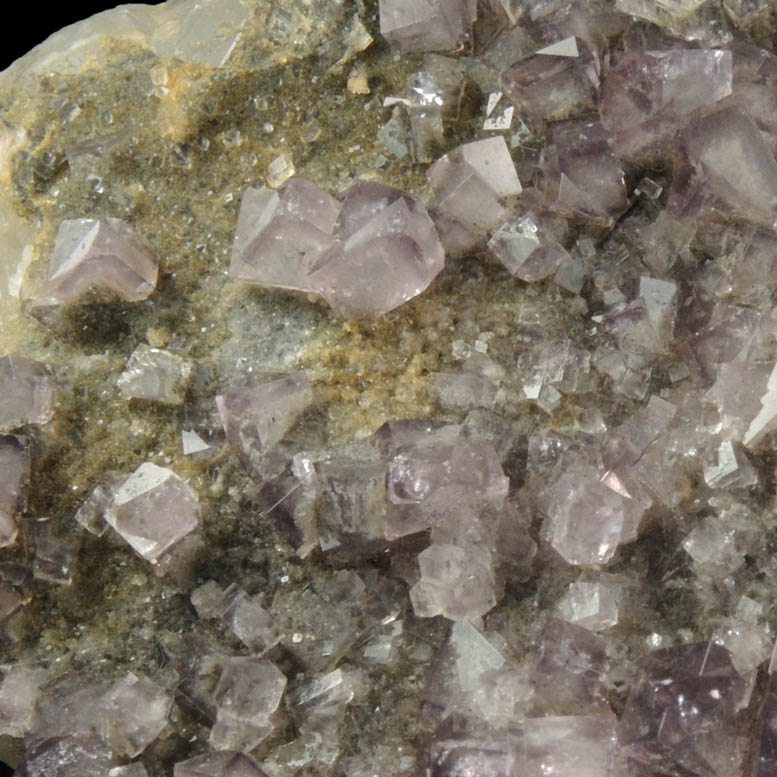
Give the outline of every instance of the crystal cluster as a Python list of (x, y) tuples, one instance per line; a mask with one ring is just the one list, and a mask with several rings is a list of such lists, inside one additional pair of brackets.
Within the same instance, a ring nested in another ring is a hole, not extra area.
[[(65, 61), (42, 82), (49, 133), (92, 108), (60, 94), (110, 55), (149, 58), (141, 93), (154, 104), (154, 143), (165, 143), (142, 186), (126, 180), (148, 142), (140, 125), (105, 137), (76, 137), (17, 154), (27, 134), (0, 127), (0, 176), (24, 192), (24, 208), (45, 211), (80, 170), (98, 158), (117, 188), (86, 218), (83, 204), (99, 201), (101, 178), (73, 214), (65, 196), (35, 249), (56, 233), (45, 281), (38, 258), (1, 274), (19, 298), (19, 348), (0, 358), (0, 618), (4, 656), (0, 678), (0, 737), (23, 777), (174, 775), (178, 777), (416, 777), (736, 777), (777, 775), (777, 681), (775, 677), (775, 452), (777, 441), (777, 56), (759, 46), (774, 38), (775, 9), (745, 0), (535, 0), (380, 0), (379, 27), (388, 44), (341, 78), (360, 111), (388, 109), (371, 127), (376, 146), (396, 158), (339, 160), (322, 189), (317, 110), (292, 130), (268, 106), (290, 105), (280, 83), (251, 97), (261, 124), (219, 108), (262, 72), (279, 73), (244, 46), (238, 67), (218, 70), (259, 27), (273, 48), (313, 34), (310, 7), (296, 0), (249, 14), (249, 2), (202, 0), (186, 11), (173, 0), (156, 11), (129, 5), (93, 24), (91, 39), (61, 35)], [(250, 172), (230, 183), (223, 174), (195, 205), (171, 203), (166, 176), (192, 184), (214, 150), (204, 133), (218, 124), (218, 166), (239, 155)], [(272, 149), (262, 186), (253, 172), (259, 133)], [(351, 55), (371, 41), (361, 22), (342, 31)], [(47, 44), (30, 63), (30, 78), (58, 61)], [(179, 99), (195, 81), (198, 105), (184, 121)], [(375, 170), (409, 181), (410, 193), (376, 180)], [(156, 256), (176, 241), (197, 258)], [(284, 60), (282, 81), (308, 71)], [(157, 249), (144, 208), (160, 218)], [(58, 308), (58, 326), (48, 330), (43, 308)], [(216, 193), (227, 207), (210, 223)], [(270, 290), (256, 295), (233, 280)], [(334, 315), (304, 302), (326, 301)]]
[(424, 291), (443, 267), (444, 253), (433, 224), (420, 201), (392, 187), (364, 181), (353, 183), (341, 202), (304, 179), (292, 178), (278, 191), (266, 189), (248, 189), (241, 204), (230, 270), (235, 277), (261, 286), (305, 291), (323, 297), (341, 316), (355, 317), (386, 313)]

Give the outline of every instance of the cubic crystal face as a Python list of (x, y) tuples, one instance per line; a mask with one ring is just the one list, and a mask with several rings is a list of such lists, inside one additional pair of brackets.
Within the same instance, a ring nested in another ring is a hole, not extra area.
[(528, 115), (535, 119), (550, 121), (574, 118), (590, 111), (595, 107), (599, 81), (599, 63), (589, 49), (582, 41), (573, 49), (578, 52), (576, 56), (555, 56), (547, 51), (542, 51), (518, 63), (500, 75), (500, 82), (505, 93), (523, 115)]
[(265, 771), (261, 769), (255, 760), (245, 753), (225, 750), (220, 752), (206, 753), (178, 763), (174, 767), (174, 777), (268, 777)]
[(200, 511), (196, 493), (173, 471), (148, 462), (141, 465), (119, 488), (105, 516), (106, 521), (145, 559), (155, 564), (163, 554), (199, 527)]
[(215, 400), (228, 442), (247, 469), (262, 473), (266, 456), (291, 428), (299, 416), (312, 403), (312, 393), (306, 372), (300, 372), (279, 379), (247, 386), (225, 395), (217, 396)]
[(620, 724), (619, 738), (635, 759), (644, 763), (676, 763), (693, 773), (703, 774), (712, 773), (723, 777), (736, 761), (735, 732), (733, 726), (733, 716), (744, 690), (742, 679), (734, 667), (729, 652), (713, 642), (703, 642), (655, 651), (644, 660), (638, 677), (630, 692)]
[(749, 116), (737, 107), (730, 107), (694, 121), (684, 132), (689, 157), (712, 192), (736, 212), (747, 218), (773, 228), (777, 220), (777, 164), (771, 151), (764, 141), (757, 125)]
[(624, 493), (612, 489), (599, 480), (595, 470), (582, 470), (564, 473), (554, 487), (548, 513), (548, 527), (552, 546), (569, 563), (579, 565), (593, 565), (605, 563), (612, 558), (620, 542), (631, 534), (642, 513), (642, 507)]
[(323, 190), (303, 178), (293, 178), (279, 190), (250, 188), (243, 194), (233, 248), (230, 275), (262, 286), (314, 292), (308, 276), (315, 263), (334, 243), (333, 233), (342, 204)]
[(243, 197), (229, 274), (258, 285), (310, 292), (320, 295), (340, 314), (347, 317), (378, 315), (386, 313), (425, 290), (444, 265), (444, 253), (433, 224), (419, 200), (396, 189), (379, 184), (358, 181), (349, 188), (342, 203), (303, 179), (292, 178), (278, 191), (249, 189)]
[(53, 306), (100, 299), (106, 296), (133, 302), (146, 299), (154, 290), (157, 279), (157, 261), (150, 246), (125, 222), (116, 218), (98, 219), (64, 220), (60, 226), (51, 259), (48, 280), (34, 297), (37, 306)]
[(421, 617), (431, 617), (441, 614), (451, 619), (473, 619), (483, 615), (495, 606), (496, 600), (490, 554), (485, 549), (474, 547), (464, 548), (448, 544), (440, 543), (431, 545), (417, 557), (422, 579), (411, 588), (410, 595), (416, 614)]
[(0, 359), (0, 431), (7, 431), (26, 424), (45, 424), (52, 419), (54, 412), (54, 380), (48, 367), (41, 363), (21, 356), (8, 354)]
[(119, 377), (117, 384), (122, 395), (128, 398), (151, 400), (167, 404), (182, 404), (187, 382), (191, 373), (191, 363), (177, 355), (160, 349), (141, 344), (132, 354), (123, 373)]
[(286, 678), (273, 663), (264, 659), (235, 657), (230, 659), (225, 666), (214, 694), (217, 705), (217, 720), (211, 731), (210, 742), (216, 749), (251, 751), (272, 733), (273, 727), (270, 717), (278, 707), (286, 685)]
[(30, 473), (30, 458), (29, 449), (25, 439), (11, 435), (0, 435), (0, 547), (6, 547), (14, 544), (18, 531), (16, 518), (23, 504), (24, 498), (24, 492)]
[(380, 0), (380, 33), (393, 45), (405, 52), (416, 51), (442, 51), (455, 49), (462, 45), (471, 35), (471, 27), (474, 20), (473, 5), (469, 0), (423, 0), (423, 2), (409, 2), (405, 0)]
[(103, 701), (103, 735), (115, 754), (134, 758), (144, 751), (161, 733), (167, 724), (172, 704), (172, 698), (161, 688), (146, 677), (139, 677), (129, 672), (125, 677), (118, 681), (106, 694)]
[(391, 187), (367, 182), (357, 182), (350, 187), (343, 202), (336, 232), (338, 246), (332, 249), (317, 262), (310, 275), (311, 284), (341, 316), (354, 317), (385, 314), (424, 291), (444, 266), (444, 251), (432, 222), (419, 200)]
[(431, 208), (443, 243), (448, 252), (462, 253), (485, 241), (489, 233), (508, 218), (509, 212), (504, 204), (505, 200), (521, 193), (522, 187), (505, 140), (501, 135), (461, 145), (444, 155), (428, 169), (427, 174), (434, 193)]

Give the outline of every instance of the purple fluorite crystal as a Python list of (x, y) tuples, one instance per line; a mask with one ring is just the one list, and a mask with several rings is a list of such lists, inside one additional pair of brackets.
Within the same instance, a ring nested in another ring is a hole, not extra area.
[(556, 124), (551, 131), (551, 142), (544, 150), (544, 166), (546, 195), (553, 209), (565, 216), (581, 218), (594, 224), (608, 225), (626, 209), (627, 203), (624, 172), (619, 160), (612, 151), (607, 133), (598, 121), (576, 120)]
[(225, 750), (224, 751), (202, 754), (176, 764), (174, 768), (174, 777), (267, 777), (267, 773), (263, 771), (255, 760), (245, 753)]
[(732, 210), (743, 217), (772, 228), (777, 224), (777, 162), (754, 121), (737, 107), (729, 107), (694, 121), (684, 131), (683, 136), (688, 149), (688, 155), (706, 187)]
[(0, 359), (0, 430), (8, 430), (27, 424), (44, 424), (52, 419), (54, 412), (54, 380), (49, 369), (45, 364), (17, 355), (8, 355)]
[(147, 298), (154, 290), (157, 279), (157, 262), (150, 246), (125, 222), (115, 218), (66, 220), (61, 223), (51, 259), (48, 280), (34, 297), (37, 306), (52, 306), (116, 296), (125, 301), (139, 301)]
[(386, 313), (424, 291), (444, 267), (444, 252), (433, 224), (420, 201), (396, 189), (379, 184), (359, 181), (353, 184), (345, 195), (336, 231), (337, 245), (318, 260), (310, 275), (311, 284), (339, 314), (349, 318)]
[(444, 51), (458, 48), (470, 38), (476, 7), (472, 0), (426, 0), (419, 2), (412, 0), (380, 0), (380, 32), (387, 40), (402, 51)]
[(599, 62), (582, 40), (577, 46), (578, 56), (555, 56), (551, 54), (539, 53), (519, 62), (501, 74), (500, 81), (505, 94), (515, 105), (518, 111), (535, 119), (550, 121), (574, 118), (594, 110), (599, 84)]
[(733, 724), (734, 713), (744, 692), (744, 684), (736, 670), (726, 649), (710, 641), (655, 651), (643, 661), (636, 681), (632, 687), (620, 722), (619, 739), (636, 761), (660, 767), (675, 763), (691, 774), (725, 776), (736, 772), (736, 734)]
[(665, 152), (663, 148), (650, 148), (654, 144), (665, 141), (682, 126), (692, 112), (711, 105), (732, 94), (732, 53), (721, 49), (668, 49), (647, 51), (630, 51), (606, 71), (602, 91), (600, 110), (603, 123), (613, 135), (615, 147), (622, 156), (632, 159)]
[(612, 558), (619, 544), (626, 539), (633, 539), (645, 507), (630, 496), (623, 487), (606, 478), (602, 479), (594, 468), (580, 466), (563, 474), (553, 487), (546, 525), (552, 547), (569, 563), (579, 565), (595, 565), (605, 563)]
[(210, 735), (210, 742), (215, 749), (251, 751), (273, 732), (271, 717), (278, 707), (286, 684), (286, 678), (273, 663), (265, 659), (245, 657), (234, 657), (227, 661), (214, 694), (217, 707), (217, 719)]
[(246, 386), (228, 394), (217, 396), (216, 403), (228, 442), (247, 469), (260, 473), (264, 470), (266, 456), (291, 428), (299, 416), (312, 403), (312, 394), (307, 374), (300, 372), (278, 379)]
[(313, 292), (308, 276), (313, 265), (334, 243), (333, 233), (341, 206), (338, 200), (305, 179), (293, 178), (277, 191), (265, 188), (258, 189), (250, 188), (245, 191), (241, 204), (233, 248), (230, 275), (263, 286)]
[(16, 518), (24, 502), (24, 492), (30, 473), (30, 457), (28, 445), (24, 438), (11, 435), (0, 435), (0, 547), (6, 547), (14, 544), (18, 533)]
[(200, 522), (200, 511), (196, 493), (172, 470), (149, 463), (144, 463), (129, 477), (117, 491), (105, 517), (106, 521), (146, 560), (156, 563), (178, 543), (197, 529)]
[(485, 241), (489, 233), (508, 218), (508, 212), (503, 201), (521, 193), (522, 187), (505, 141), (501, 135), (458, 146), (442, 157), (429, 168), (428, 175), (434, 194), (431, 206), (445, 249), (459, 254)]

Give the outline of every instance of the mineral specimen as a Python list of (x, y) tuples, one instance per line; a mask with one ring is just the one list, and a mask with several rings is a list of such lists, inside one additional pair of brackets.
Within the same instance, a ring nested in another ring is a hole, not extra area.
[(400, 0), (384, 0), (380, 5), (380, 27), (383, 37), (403, 51), (430, 51), (454, 49), (465, 43), (471, 35), (471, 27), (475, 17), (475, 4), (469, 0), (430, 0), (419, 4)]
[(433, 225), (420, 201), (396, 189), (370, 182), (356, 182), (348, 190), (342, 203), (303, 179), (291, 179), (280, 192), (249, 189), (243, 199), (233, 251), (231, 274), (256, 284), (318, 293), (342, 316), (355, 317), (386, 313), (424, 290), (443, 267), (444, 255)]
[(122, 395), (128, 398), (152, 400), (168, 404), (182, 404), (187, 382), (191, 372), (191, 363), (173, 353), (141, 344), (131, 355), (124, 372), (120, 375), (117, 384)]
[(217, 705), (217, 719), (210, 735), (210, 741), (215, 749), (250, 752), (272, 733), (273, 727), (271, 717), (279, 705), (286, 683), (286, 678), (273, 663), (265, 659), (236, 657), (229, 660), (223, 670), (214, 694)]
[(775, 777), (775, 451), (777, 444), (777, 15), (774, 4), (752, 0), (358, 0), (171, 0), (158, 6), (125, 6), (64, 30), (0, 75), (0, 529), (0, 758), (24, 777), (384, 777)]
[(45, 424), (54, 416), (54, 380), (49, 369), (46, 365), (18, 355), (8, 355), (0, 359), (0, 430), (9, 431), (26, 424)]
[(105, 514), (105, 520), (140, 556), (156, 564), (163, 555), (198, 527), (200, 522), (200, 510), (196, 494), (174, 471), (149, 463), (144, 463), (128, 478), (116, 492), (110, 505)]
[(5, 547), (14, 544), (18, 532), (16, 518), (24, 500), (24, 492), (30, 472), (30, 456), (28, 447), (24, 438), (11, 435), (0, 435), (0, 547)]
[(109, 218), (100, 220), (84, 218), (73, 220), (65, 220), (61, 223), (51, 258), (48, 279), (35, 295), (34, 304), (41, 307), (83, 302), (88, 299), (114, 296), (127, 301), (145, 300), (154, 290), (157, 279), (157, 263), (151, 247), (127, 224), (119, 219)]

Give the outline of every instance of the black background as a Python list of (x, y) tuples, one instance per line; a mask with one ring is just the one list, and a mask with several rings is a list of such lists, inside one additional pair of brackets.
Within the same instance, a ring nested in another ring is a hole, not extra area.
[[(13, 5), (13, 22), (7, 21), (3, 38), (4, 45), (0, 49), (0, 70), (4, 69), (14, 61), (50, 35), (63, 27), (120, 4), (122, 0), (104, 0), (100, 2), (56, 2), (42, 5), (23, 1)], [(153, 5), (158, 3), (149, 2)]]

